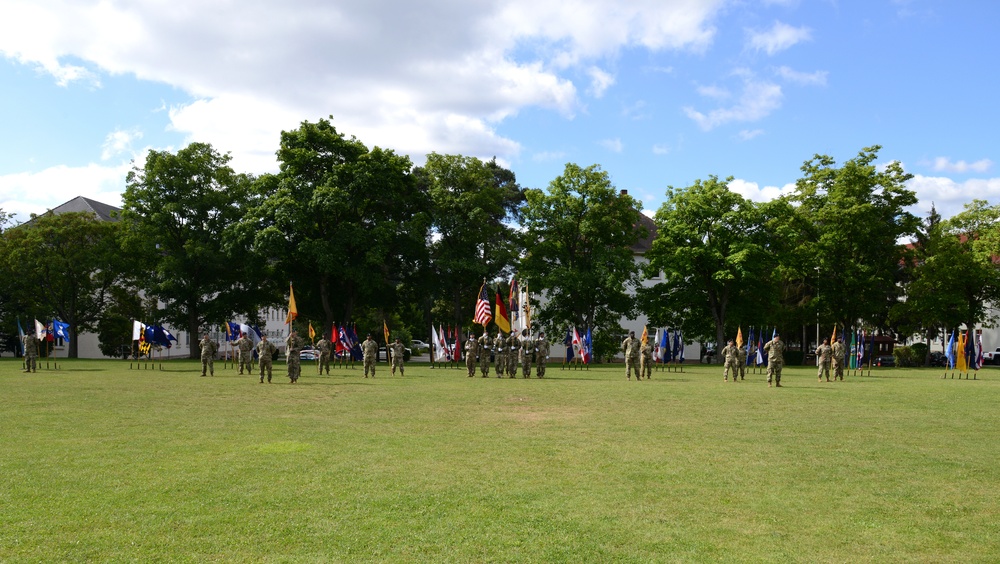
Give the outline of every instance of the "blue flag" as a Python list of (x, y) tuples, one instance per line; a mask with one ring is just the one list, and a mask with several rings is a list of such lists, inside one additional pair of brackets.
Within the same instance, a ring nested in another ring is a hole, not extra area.
[(24, 356), (24, 332), (19, 320), (17, 317), (17, 325), (19, 337), (18, 344), (21, 351), (21, 355)]
[(668, 330), (666, 329), (662, 332), (661, 341), (659, 344), (660, 354), (660, 360), (665, 363), (670, 361), (671, 356), (670, 354)]
[(564, 340), (564, 344), (566, 347), (566, 362), (569, 363), (574, 359), (573, 342), (572, 330), (567, 328), (567, 334)]
[(66, 342), (70, 342), (69, 331), (69, 323), (63, 323), (56, 320), (52, 320), (52, 325), (55, 336), (63, 338)]
[(954, 329), (947, 344), (946, 355), (950, 369), (954, 370), (956, 365), (955, 344), (955, 333)]
[(593, 356), (592, 337), (591, 329), (588, 327), (585, 339), (585, 347), (584, 360), (587, 365), (592, 361)]
[(746, 357), (745, 366), (751, 366), (752, 360), (750, 352), (751, 352), (751, 347), (753, 343), (754, 337), (754, 333), (753, 326), (750, 327), (749, 336), (746, 345), (746, 351), (745, 349)]

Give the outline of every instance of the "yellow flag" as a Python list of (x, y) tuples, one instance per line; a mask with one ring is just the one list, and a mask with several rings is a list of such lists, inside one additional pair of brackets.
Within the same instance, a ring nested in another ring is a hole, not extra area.
[(309, 323), (308, 332), (310, 340), (313, 341), (315, 340), (315, 336), (316, 334), (311, 322), (311, 320)]
[(641, 343), (643, 346), (647, 345), (648, 341), (648, 329), (645, 325), (641, 336)]
[(959, 372), (968, 372), (968, 366), (965, 351), (967, 337), (965, 333), (960, 333), (959, 336), (956, 348), (956, 366)]
[(297, 318), (298, 314), (293, 291), (292, 285), (290, 282), (290, 295), (288, 308), (288, 312), (286, 318), (286, 324), (289, 324)]
[(738, 327), (738, 332), (736, 338), (736, 345), (738, 348), (742, 348), (744, 343), (744, 341), (741, 327)]
[(383, 322), (384, 330), (384, 334), (385, 342), (388, 348), (389, 342), (389, 335), (390, 333), (385, 320)]
[(836, 340), (836, 333), (837, 335), (836, 328), (836, 324), (834, 324), (832, 333), (830, 339), (831, 344), (835, 342)]

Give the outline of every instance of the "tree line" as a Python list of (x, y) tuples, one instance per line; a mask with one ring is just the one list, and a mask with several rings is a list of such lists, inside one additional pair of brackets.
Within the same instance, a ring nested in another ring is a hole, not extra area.
[[(200, 142), (174, 152), (154, 151), (128, 174), (119, 221), (105, 222), (83, 213), (42, 214), (17, 227), (0, 211), (0, 326), (7, 335), (16, 335), (16, 322), (57, 317), (70, 324), (72, 333), (98, 332), (103, 353), (110, 355), (130, 343), (132, 319), (168, 324), (192, 335), (235, 318), (264, 326), (263, 309), (286, 307), (289, 282), (294, 283), (300, 323), (327, 332), (333, 323), (351, 322), (364, 332), (387, 324), (401, 338), (424, 337), (432, 321), (472, 330), (472, 314), (481, 284), (505, 297), (513, 275), (527, 283), (532, 294), (532, 322), (556, 340), (571, 326), (594, 328), (594, 356), (611, 355), (620, 343), (621, 321), (645, 313), (652, 325), (682, 328), (686, 339), (721, 344), (740, 327), (767, 326), (795, 336), (810, 326), (862, 326), (904, 336), (919, 334), (929, 339), (952, 327), (991, 324), (989, 305), (1000, 299), (1000, 207), (976, 199), (954, 218), (917, 218), (905, 210), (917, 201), (900, 163), (876, 166), (879, 147), (866, 148), (844, 164), (819, 154), (805, 163), (793, 194), (759, 204), (728, 189), (729, 180), (711, 176), (683, 188), (669, 187), (651, 233), (640, 219), (639, 202), (614, 186), (606, 170), (569, 163), (545, 190), (519, 186), (514, 172), (491, 160), (433, 153), (418, 167), (406, 157), (341, 134), (329, 120), (321, 119), (281, 133), (277, 173), (254, 176), (232, 170), (230, 156)], [(651, 238), (651, 246), (637, 255), (637, 242)], [(72, 338), (68, 354), (76, 356), (76, 338)]]

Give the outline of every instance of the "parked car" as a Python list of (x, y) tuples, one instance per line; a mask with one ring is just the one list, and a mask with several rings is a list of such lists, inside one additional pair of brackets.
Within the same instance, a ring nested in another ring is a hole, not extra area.
[(1000, 346), (994, 351), (989, 351), (984, 353), (983, 358), (983, 365), (990, 364), (1000, 364)]
[(875, 358), (874, 361), (874, 365), (878, 367), (895, 367), (895, 358), (891, 355), (883, 355)]
[(933, 367), (945, 367), (949, 364), (946, 355), (943, 353), (934, 351), (930, 353), (929, 365)]
[(411, 347), (415, 350), (417, 354), (424, 354), (430, 350), (430, 345), (424, 341), (416, 339), (411, 339)]
[(319, 351), (314, 349), (310, 346), (303, 348), (300, 352), (300, 361), (316, 361), (319, 357)]

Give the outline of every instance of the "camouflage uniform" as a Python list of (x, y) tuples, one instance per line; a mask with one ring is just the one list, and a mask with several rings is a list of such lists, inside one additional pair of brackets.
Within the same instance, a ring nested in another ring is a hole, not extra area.
[(721, 352), (724, 360), (724, 380), (728, 381), (728, 376), (731, 370), (734, 378), (733, 381), (737, 381), (737, 375), (739, 370), (738, 366), (739, 352), (739, 348), (737, 348), (731, 339)]
[(38, 353), (38, 340), (34, 334), (25, 334), (22, 338), (25, 368), (24, 372), (35, 372), (36, 370)]
[(550, 343), (545, 338), (544, 333), (540, 333), (538, 338), (535, 342), (535, 348), (534, 346), (536, 365), (536, 373), (538, 378), (543, 378), (545, 374), (547, 360), (550, 352)]
[(783, 367), (783, 353), (785, 349), (784, 343), (780, 340), (780, 336), (777, 336), (763, 346), (764, 351), (768, 353), (768, 366), (767, 370), (769, 387), (771, 385), (773, 376), (775, 386), (780, 387), (781, 372)]
[(244, 334), (234, 342), (238, 350), (238, 356), (239, 374), (243, 374), (245, 365), (247, 374), (252, 374), (252, 357), (253, 343), (251, 339)]
[(474, 376), (479, 348), (479, 344), (474, 335), (470, 333), (464, 347), (465, 361), (468, 373), (468, 377), (472, 377)]
[(257, 344), (256, 349), (258, 353), (259, 360), (260, 382), (263, 384), (266, 370), (267, 381), (271, 383), (272, 375), (272, 361), (273, 357), (278, 351), (277, 347), (271, 342), (267, 340), (267, 336), (263, 336), (261, 341)]
[(840, 338), (839, 336), (831, 348), (832, 363), (834, 379), (838, 379), (843, 380), (844, 364), (846, 352), (846, 346)]
[(201, 351), (202, 372), (201, 377), (206, 376), (206, 372), (212, 376), (214, 376), (214, 358), (218, 349), (218, 344), (208, 338), (207, 334), (199, 343)]
[(375, 377), (376, 360), (378, 355), (378, 344), (369, 336), (362, 344), (364, 371), (365, 378), (368, 378), (369, 370), (371, 373), (371, 378)]
[(502, 378), (506, 369), (506, 367), (508, 352), (506, 344), (507, 340), (504, 336), (502, 332), (499, 331), (493, 342), (494, 357), (495, 365), (495, 373), (498, 378)]
[[(743, 380), (745, 376), (747, 356), (747, 351), (746, 347), (739, 347), (738, 361), (739, 365), (738, 364), (739, 374), (740, 380)], [(734, 379), (735, 381), (735, 374)]]
[(506, 372), (509, 378), (515, 378), (518, 364), (518, 358), (520, 347), (520, 341), (516, 332), (512, 331), (506, 340), (507, 349), (506, 354)]
[(404, 366), (403, 364), (404, 360), (405, 348), (398, 338), (390, 347), (391, 361), (391, 372), (394, 376), (397, 366), (402, 377), (404, 373)]
[(639, 340), (635, 338), (634, 332), (630, 332), (629, 336), (622, 343), (621, 348), (625, 356), (626, 377), (629, 381), (631, 378), (631, 373), (635, 371), (637, 382), (641, 376), (638, 370), (638, 365), (640, 349), (640, 344)]
[(534, 348), (534, 344), (529, 335), (527, 330), (523, 330), (521, 340), (520, 338), (519, 359), (522, 369), (522, 378), (530, 378), (531, 372), (531, 365), (533, 361)]
[(477, 340), (478, 346), (479, 362), (481, 377), (485, 378), (488, 377), (490, 360), (490, 355), (492, 340), (487, 332), (484, 331), (483, 335)]
[(327, 376), (330, 370), (329, 368), (332, 348), (332, 343), (324, 337), (316, 344), (316, 348), (319, 352), (319, 373), (322, 374), (325, 368)]
[(824, 371), (826, 376), (826, 381), (830, 381), (830, 374), (832, 351), (832, 347), (829, 345), (827, 340), (824, 340), (823, 344), (817, 348), (816, 352), (818, 363), (818, 380), (822, 382)]
[(647, 342), (647, 344), (640, 346), (640, 375), (648, 379), (651, 378), (653, 362), (653, 348), (651, 344)]
[(287, 369), (289, 379), (291, 383), (296, 383), (301, 374), (300, 357), (301, 350), (304, 345), (304, 341), (293, 330), (286, 339), (286, 347)]

